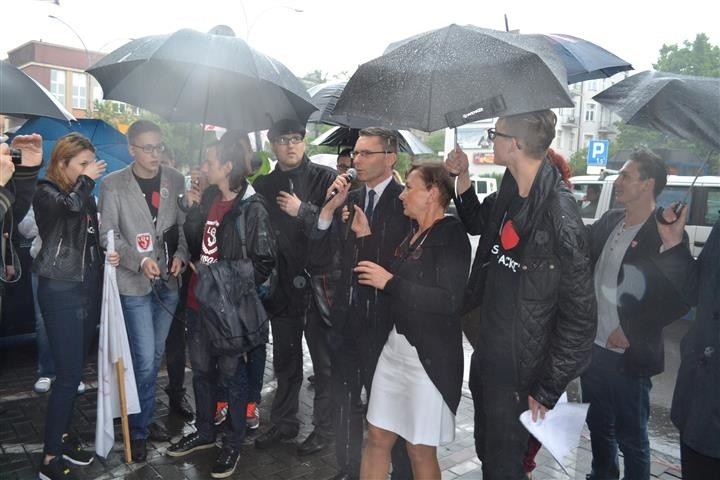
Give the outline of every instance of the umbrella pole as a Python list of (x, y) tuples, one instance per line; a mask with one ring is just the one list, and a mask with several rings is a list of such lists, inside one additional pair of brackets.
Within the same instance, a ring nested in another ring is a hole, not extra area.
[(116, 364), (119, 391), (119, 395), (121, 411), (121, 421), (123, 438), (126, 463), (132, 463), (132, 454), (130, 440), (129, 426), (127, 410), (125, 386), (124, 369), (123, 359), (121, 357)]

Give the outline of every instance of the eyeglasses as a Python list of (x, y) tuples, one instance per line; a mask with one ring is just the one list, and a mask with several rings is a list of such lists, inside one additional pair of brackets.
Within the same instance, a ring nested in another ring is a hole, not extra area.
[(336, 169), (339, 171), (347, 171), (347, 170), (352, 167), (350, 165), (340, 164), (336, 164)]
[(141, 150), (146, 154), (152, 155), (154, 152), (161, 153), (165, 152), (167, 146), (163, 143), (158, 143), (160, 144), (152, 145), (153, 144), (139, 145), (131, 144), (132, 146)]
[(516, 138), (512, 135), (510, 135), (499, 132), (494, 128), (491, 128), (487, 130), (487, 134), (488, 138), (490, 141), (494, 141), (497, 135), (498, 136), (508, 138)]
[(286, 145), (290, 144), (295, 145), (303, 142), (303, 137), (300, 135), (293, 135), (289, 136), (280, 136), (271, 141), (276, 144), (282, 145)]
[(350, 157), (354, 160), (361, 157), (367, 157), (374, 154), (383, 154), (392, 153), (388, 151), (372, 151), (362, 150), (360, 151), (354, 151), (350, 152)]

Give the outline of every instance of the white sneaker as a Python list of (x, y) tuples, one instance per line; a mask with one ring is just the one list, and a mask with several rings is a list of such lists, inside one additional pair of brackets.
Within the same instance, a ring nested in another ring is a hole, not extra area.
[(33, 389), (36, 393), (41, 394), (47, 393), (50, 389), (52, 384), (52, 379), (48, 377), (41, 377), (34, 383)]
[(84, 382), (82, 381), (80, 381), (77, 388), (77, 395), (84, 394), (86, 390), (86, 386)]

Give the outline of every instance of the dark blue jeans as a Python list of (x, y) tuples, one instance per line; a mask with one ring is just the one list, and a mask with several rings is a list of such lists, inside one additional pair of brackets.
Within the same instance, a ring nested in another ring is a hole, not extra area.
[(38, 353), (38, 377), (47, 377), (51, 378), (55, 377), (55, 370), (54, 366), (46, 329), (38, 299), (38, 286), (39, 278), (36, 273), (32, 273), (31, 280), (34, 303), (36, 334), (36, 338)]
[(153, 283), (153, 292), (140, 296), (120, 295), (132, 359), (141, 412), (129, 416), (130, 433), (132, 439), (146, 439), (149, 434), (149, 427), (153, 420), (156, 394), (156, 381), (168, 334), (179, 297), (178, 290), (170, 289), (163, 280)]
[(99, 322), (102, 282), (99, 263), (88, 266), (83, 283), (39, 277), (38, 288), (38, 298), (55, 367), (56, 378), (48, 402), (45, 425), (45, 453), (56, 456), (62, 453), (62, 435), (69, 430), (78, 384), (81, 380), (87, 352)]
[(594, 345), (591, 364), (581, 377), (583, 402), (590, 403), (587, 420), (591, 436), (591, 444), (593, 456), (590, 480), (619, 479), (618, 446), (624, 456), (624, 478), (630, 480), (645, 480), (650, 478), (650, 452), (647, 426), (649, 417), (649, 394), (652, 384), (649, 377), (639, 377), (626, 375), (621, 371), (622, 363), (622, 354)]
[(214, 414), (216, 406), (218, 387), (222, 386), (227, 395), (230, 430), (223, 441), (225, 445), (238, 449), (242, 446), (246, 431), (246, 411), (250, 390), (249, 381), (258, 377), (262, 378), (266, 357), (266, 345), (260, 345), (243, 356), (239, 356), (233, 375), (226, 376), (221, 373), (218, 362), (227, 362), (229, 358), (213, 356), (206, 331), (202, 326), (198, 312), (188, 308), (186, 312), (189, 351), (193, 376), (193, 384), (196, 406), (196, 427), (199, 434), (207, 440), (215, 440)]

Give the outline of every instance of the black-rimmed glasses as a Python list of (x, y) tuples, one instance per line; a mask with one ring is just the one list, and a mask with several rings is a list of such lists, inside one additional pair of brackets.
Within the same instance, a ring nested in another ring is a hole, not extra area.
[(159, 154), (165, 152), (167, 146), (163, 143), (158, 143), (160, 144), (152, 145), (153, 144), (139, 145), (131, 144), (132, 146), (141, 150), (146, 154), (152, 155), (155, 151)]
[(299, 135), (292, 135), (290, 136), (279, 136), (272, 140), (272, 144), (273, 143), (281, 145), (286, 145), (290, 144), (295, 145), (303, 142), (303, 137)]
[(367, 157), (374, 154), (383, 154), (392, 153), (388, 151), (373, 151), (361, 150), (359, 151), (354, 151), (350, 152), (350, 157), (354, 160), (361, 157)]
[(491, 129), (487, 129), (487, 136), (490, 141), (494, 141), (497, 136), (508, 138), (516, 138), (512, 135), (510, 135), (499, 132), (494, 128), (489, 128)]

